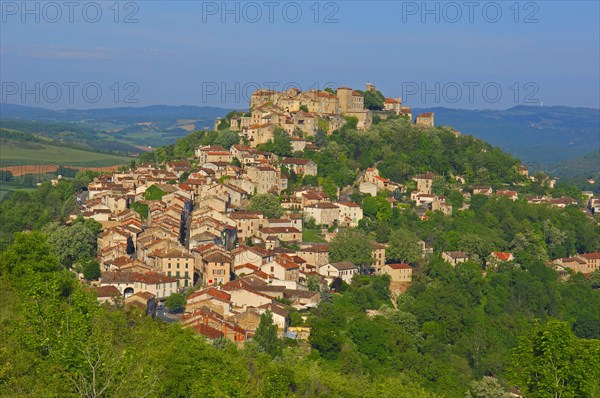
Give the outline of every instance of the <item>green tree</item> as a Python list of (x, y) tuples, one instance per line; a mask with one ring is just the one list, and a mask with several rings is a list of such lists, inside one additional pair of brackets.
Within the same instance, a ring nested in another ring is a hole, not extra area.
[(258, 344), (259, 349), (273, 357), (282, 356), (282, 343), (277, 336), (278, 326), (273, 323), (273, 319), (271, 311), (267, 310), (261, 316), (259, 325), (254, 336), (254, 341)]
[(334, 180), (330, 177), (325, 177), (327, 178), (322, 179), (320, 184), (322, 189), (329, 197), (333, 199), (337, 198), (337, 187)]
[(363, 199), (363, 206), (362, 204), (364, 214), (370, 217), (376, 217), (379, 206), (377, 198), (378, 197), (368, 196)]
[(98, 227), (100, 224), (92, 220), (92, 222), (84, 221), (75, 222), (72, 226), (62, 226), (56, 223), (47, 225), (43, 231), (46, 233), (53, 252), (57, 255), (63, 265), (70, 268), (75, 262), (88, 260), (96, 256)]
[(100, 278), (101, 274), (100, 266), (98, 262), (94, 260), (92, 260), (85, 263), (83, 269), (83, 274), (86, 280), (90, 281), (94, 280), (98, 280)]
[(311, 324), (311, 332), (309, 338), (309, 342), (312, 348), (316, 349), (323, 358), (330, 359), (336, 359), (341, 350), (343, 339), (338, 328), (330, 320), (318, 318), (312, 321)]
[(452, 205), (453, 209), (456, 210), (460, 209), (463, 205), (464, 201), (464, 198), (460, 191), (452, 190), (448, 196), (448, 201), (450, 205)]
[(251, 211), (256, 211), (260, 212), (267, 218), (279, 218), (283, 213), (283, 209), (277, 196), (268, 193), (266, 194), (259, 194), (252, 197), (248, 209)]
[(292, 151), (291, 138), (287, 132), (280, 128), (274, 130), (274, 135), (273, 139), (264, 144), (259, 145), (258, 149), (263, 151), (272, 152), (279, 156), (292, 156)]
[(364, 92), (364, 104), (365, 108), (372, 110), (382, 110), (384, 106), (385, 98), (381, 92), (377, 90), (369, 91)]
[(327, 142), (327, 135), (325, 131), (319, 130), (315, 133), (314, 139), (315, 145), (316, 145), (320, 148), (326, 146)]
[(542, 237), (539, 233), (526, 229), (516, 234), (510, 244), (511, 250), (513, 250), (517, 259), (527, 261), (525, 262), (538, 261), (546, 261), (548, 257), (547, 250)]
[(343, 229), (334, 237), (329, 246), (329, 261), (334, 262), (349, 261), (359, 266), (364, 271), (372, 262), (372, 253), (374, 248), (368, 236), (362, 231), (355, 229)]
[(600, 391), (600, 340), (583, 340), (576, 338), (567, 322), (552, 320), (546, 324), (537, 326), (532, 333), (521, 338), (513, 353), (509, 375), (510, 379), (522, 389), (531, 398), (551, 397), (591, 397)]
[(413, 233), (405, 229), (400, 228), (393, 231), (390, 236), (388, 248), (386, 250), (386, 258), (399, 262), (416, 263), (422, 256), (422, 249), (418, 237)]
[(432, 194), (437, 195), (445, 195), (448, 189), (446, 181), (444, 177), (442, 176), (438, 176), (436, 175), (433, 179), (431, 188)]
[(174, 293), (172, 294), (166, 298), (165, 303), (165, 307), (171, 311), (176, 311), (180, 310), (184, 308), (186, 304), (186, 299), (184, 295), (180, 293)]
[(600, 269), (597, 269), (590, 274), (589, 282), (592, 288), (596, 289), (600, 288)]
[(470, 386), (470, 389), (466, 392), (465, 398), (509, 398), (511, 397), (510, 393), (506, 391), (504, 387), (499, 383), (497, 379), (488, 376), (484, 376), (481, 380), (473, 381)]
[(309, 291), (319, 292), (321, 289), (321, 281), (320, 276), (316, 275), (308, 275), (307, 278), (306, 283), (307, 281), (307, 287)]
[(483, 262), (490, 254), (495, 247), (494, 243), (490, 241), (488, 237), (481, 234), (469, 233), (465, 233), (459, 238), (458, 245), (459, 250), (463, 251), (473, 258), (477, 258)]
[[(213, 144), (221, 146), (229, 150), (234, 144), (239, 144), (240, 140), (240, 136), (237, 132), (228, 130), (224, 130), (219, 132), (219, 136), (218, 136)], [(223, 125), (222, 121), (220, 127), (219, 125), (219, 130), (221, 130), (221, 125)]]

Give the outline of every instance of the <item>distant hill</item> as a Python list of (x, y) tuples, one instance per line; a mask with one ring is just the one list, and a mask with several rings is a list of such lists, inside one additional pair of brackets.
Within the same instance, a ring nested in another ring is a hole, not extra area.
[(2, 131), (2, 136), (6, 135), (7, 130), (24, 133), (31, 134), (37, 137), (42, 137), (56, 145), (91, 151), (108, 152), (123, 155), (128, 155), (143, 152), (133, 144), (120, 140), (106, 133), (97, 131), (92, 128), (82, 125), (72, 123), (56, 122), (46, 122), (32, 121), (21, 119), (0, 119), (0, 127)]
[(0, 106), (0, 116), (3, 118), (14, 118), (41, 121), (60, 122), (79, 122), (83, 120), (112, 121), (118, 120), (133, 123), (148, 121), (153, 121), (158, 122), (162, 120), (193, 119), (199, 120), (204, 119), (214, 120), (216, 117), (223, 116), (232, 110), (223, 108), (211, 107), (189, 106), (177, 106), (157, 105), (141, 107), (128, 107), (104, 108), (80, 110), (76, 109), (71, 109), (56, 111), (38, 107), (34, 107), (15, 104), (2, 103)]
[(212, 128), (215, 118), (224, 116), (232, 110), (213, 107), (185, 106), (172, 106), (160, 105), (141, 107), (124, 107), (81, 110), (71, 109), (56, 111), (43, 108), (33, 107), (14, 104), (0, 104), (0, 116), (2, 120), (23, 120), (46, 123), (71, 123), (97, 132), (110, 134), (116, 140), (134, 145), (153, 146), (159, 146), (173, 143), (176, 139), (184, 136), (191, 131)]
[[(600, 148), (600, 109), (576, 108), (561, 106), (540, 107), (536, 106), (518, 106), (505, 110), (470, 110), (441, 108), (413, 109), (413, 113), (434, 112), (436, 125), (449, 125), (465, 134), (473, 135), (501, 148), (526, 163), (535, 164), (535, 168), (554, 171), (563, 175), (578, 175), (571, 172), (582, 173), (583, 164), (587, 165), (586, 174), (594, 171), (594, 159), (577, 160)], [(0, 104), (0, 114), (3, 126), (33, 133), (41, 133), (35, 129), (43, 126), (23, 122), (50, 123), (62, 126), (45, 126), (51, 132), (69, 125), (64, 130), (76, 134), (47, 135), (60, 140), (83, 140), (83, 148), (119, 152), (136, 151), (132, 147), (145, 146), (157, 147), (171, 144), (192, 131), (212, 128), (215, 118), (225, 116), (231, 109), (213, 107), (156, 105), (156, 106), (54, 111), (42, 108), (11, 104)]]
[(473, 135), (505, 150), (525, 162), (534, 162), (545, 168), (551, 164), (583, 156), (600, 147), (600, 109), (557, 106), (543, 107), (535, 106), (518, 106), (505, 110), (467, 110), (442, 108), (412, 109), (415, 115), (424, 112), (435, 112), (435, 125), (449, 125), (465, 134)]
[(580, 157), (555, 163), (549, 166), (548, 170), (551, 174), (559, 176), (581, 177), (586, 178), (592, 178), (597, 179), (600, 175), (600, 149)]

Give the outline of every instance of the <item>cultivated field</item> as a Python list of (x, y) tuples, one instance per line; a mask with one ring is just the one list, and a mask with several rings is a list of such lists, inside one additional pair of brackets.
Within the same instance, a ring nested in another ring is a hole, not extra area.
[[(101, 168), (129, 163), (131, 159), (127, 157), (63, 147), (45, 144), (25, 145), (20, 145), (20, 142), (3, 142), (0, 146), (0, 167), (5, 168), (16, 169), (14, 175), (30, 174), (44, 172), (52, 172), (56, 170), (59, 165), (68, 166), (73, 166), (77, 168)], [(34, 166), (34, 171), (29, 171), (26, 166)]]

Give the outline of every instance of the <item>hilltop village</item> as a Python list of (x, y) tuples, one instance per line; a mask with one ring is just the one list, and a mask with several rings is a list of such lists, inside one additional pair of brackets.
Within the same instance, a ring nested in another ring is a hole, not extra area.
[[(350, 119), (355, 119), (356, 128), (360, 130), (368, 130), (373, 123), (373, 117), (387, 118), (392, 115), (402, 116), (411, 122), (413, 118), (412, 111), (409, 106), (403, 106), (401, 98), (384, 98), (374, 85), (367, 83), (364, 92), (355, 90), (348, 87), (340, 87), (336, 91), (330, 90), (319, 91), (314, 89), (303, 93), (295, 87), (282, 92), (271, 90), (259, 90), (252, 94), (250, 102), (250, 112), (246, 114), (234, 115), (225, 122), (231, 131), (239, 131), (248, 144), (253, 147), (263, 144), (274, 138), (275, 129), (282, 129), (293, 137), (305, 135), (313, 135), (320, 129), (329, 135), (344, 126)], [(425, 127), (434, 127), (434, 113), (424, 113), (416, 117), (415, 125)], [(379, 95), (382, 100), (380, 106), (371, 106), (375, 108), (382, 108), (372, 110), (365, 107), (365, 97), (372, 94)], [(217, 118), (214, 129), (218, 130), (223, 120)]]
[[(369, 129), (375, 115), (379, 117), (399, 116), (412, 124), (412, 112), (398, 99), (385, 98), (385, 110), (373, 112), (364, 107), (364, 94), (347, 88), (339, 88), (335, 94), (327, 91), (300, 92), (292, 89), (282, 93), (260, 90), (252, 96), (249, 114), (236, 114), (216, 122), (216, 130), (223, 122), (233, 131), (238, 131), (244, 142), (227, 148), (214, 145), (198, 146), (192, 158), (155, 164), (139, 164), (134, 167), (96, 177), (77, 197), (80, 209), (71, 215), (71, 222), (80, 216), (98, 221), (103, 227), (98, 239), (98, 259), (102, 277), (94, 284), (100, 301), (146, 309), (151, 301), (163, 301), (174, 293), (183, 292), (188, 296), (184, 313), (177, 318), (181, 324), (212, 340), (223, 337), (239, 344), (252, 337), (264, 312), (271, 311), (279, 336), (306, 339), (310, 329), (290, 326), (289, 309), (302, 310), (318, 306), (325, 290), (334, 292), (358, 274), (389, 275), (393, 294), (400, 294), (411, 282), (415, 268), (414, 262), (394, 262), (386, 257), (387, 244), (372, 242), (371, 262), (330, 261), (330, 244), (341, 231), (359, 226), (367, 209), (352, 200), (354, 194), (381, 199), (388, 211), (414, 209), (423, 221), (438, 213), (446, 217), (469, 208), (471, 196), (502, 197), (512, 201), (523, 200), (516, 191), (477, 185), (463, 190), (464, 177), (455, 176), (455, 191), (465, 200), (459, 209), (451, 205), (446, 196), (435, 192), (436, 181), (440, 176), (432, 172), (412, 175), (412, 184), (416, 189), (407, 191), (407, 186), (382, 177), (376, 164), (359, 174), (351, 188), (337, 189), (335, 196), (316, 186), (299, 186), (289, 191), (290, 178), (316, 177), (319, 171), (317, 163), (306, 158), (278, 156), (274, 153), (258, 150), (257, 146), (273, 140), (279, 130), (290, 134), (294, 153), (320, 148), (308, 138), (320, 130), (329, 134), (352, 121), (359, 130)], [(555, 259), (547, 264), (568, 278), (572, 271), (589, 274), (600, 267), (600, 252)], [(459, 251), (435, 252), (431, 244), (419, 240), (416, 244), (420, 258), (437, 255), (453, 266), (475, 258), (473, 254)], [(551, 198), (543, 195), (524, 198), (528, 203), (562, 208), (579, 205), (575, 199), (567, 197)], [(487, 266), (482, 271), (514, 259), (513, 253), (493, 250), (484, 256)], [(582, 211), (592, 213), (600, 211), (600, 198), (586, 193), (588, 200)], [(417, 116), (416, 126), (426, 128), (433, 127), (433, 114)], [(528, 168), (520, 165), (516, 171), (524, 181), (541, 177), (528, 175)], [(399, 203), (398, 196), (406, 197), (405, 203)]]

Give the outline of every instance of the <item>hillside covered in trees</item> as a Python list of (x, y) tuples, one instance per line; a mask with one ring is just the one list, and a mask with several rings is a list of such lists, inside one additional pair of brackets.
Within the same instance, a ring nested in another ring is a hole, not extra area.
[[(482, 279), (479, 266), (467, 262), (454, 268), (435, 259), (423, 267), (409, 291), (391, 302), (387, 277), (357, 276), (341, 293), (329, 296), (304, 322), (312, 328), (309, 344), (258, 338), (241, 350), (222, 339), (210, 344), (188, 330), (146, 316), (134, 307), (128, 311), (98, 304), (93, 294), (76, 281), (72, 273), (60, 263), (44, 233), (20, 233), (14, 243), (1, 255), (0, 266), (3, 338), (0, 342), (0, 396), (18, 396), (281, 397), (505, 397), (510, 385), (518, 385), (526, 397), (596, 397), (600, 391), (600, 291), (579, 275), (564, 283), (555, 272), (535, 261), (517, 266), (511, 263)], [(369, 316), (366, 310), (378, 310)]]
[[(413, 282), (403, 295), (391, 291), (389, 276), (356, 275), (350, 284), (339, 283), (334, 291), (323, 291), (321, 305), (308, 311), (290, 310), (291, 325), (310, 327), (309, 341), (279, 340), (273, 333), (268, 315), (262, 318), (256, 337), (241, 349), (221, 338), (212, 343), (188, 329), (143, 315), (143, 311), (99, 304), (91, 289), (77, 280), (73, 271), (82, 266), (84, 274), (98, 274), (93, 259), (99, 225), (93, 221), (76, 220), (71, 227), (59, 224), (77, 208), (74, 194), (87, 185), (97, 173), (80, 172), (75, 179), (43, 184), (33, 192), (16, 192), (0, 203), (0, 299), (3, 304), (0, 316), (3, 337), (0, 341), (0, 396), (221, 397), (386, 397), (508, 398), (508, 391), (516, 386), (524, 397), (600, 397), (600, 272), (572, 275), (566, 280), (546, 264), (547, 259), (600, 250), (598, 223), (574, 205), (561, 209), (472, 194), (469, 207), (447, 216), (432, 211), (424, 218), (409, 206), (390, 207), (387, 193), (375, 197), (358, 194), (351, 189), (360, 173), (375, 163), (383, 175), (410, 188), (414, 174), (431, 170), (440, 176), (433, 190), (445, 194), (458, 210), (464, 197), (453, 194), (456, 177), (463, 176), (466, 185), (486, 184), (532, 192), (548, 190), (578, 193), (570, 187), (551, 188), (526, 182), (518, 173), (518, 160), (479, 140), (442, 128), (420, 130), (399, 119), (380, 121), (367, 132), (358, 132), (350, 125), (330, 136), (318, 133), (314, 138), (321, 150), (291, 153), (290, 137), (280, 133), (263, 148), (284, 156), (295, 155), (315, 160), (319, 175), (301, 178), (290, 174), (291, 186), (314, 185), (335, 194), (341, 187), (364, 209), (365, 217), (356, 228), (341, 230), (331, 243), (329, 256), (336, 261), (369, 262), (373, 241), (388, 244), (388, 260), (407, 262), (414, 267)], [(197, 146), (215, 144), (230, 147), (241, 140), (236, 133), (226, 129), (216, 132), (194, 132), (174, 144), (144, 155), (142, 161), (160, 162), (192, 156)], [(516, 259), (481, 273), (490, 251), (510, 250)], [(453, 267), (441, 259), (441, 251), (462, 250), (472, 259)], [(432, 246), (433, 254), (423, 258), (419, 241)], [(250, 200), (251, 206), (261, 207), (259, 202), (257, 194)], [(400, 206), (408, 201), (400, 195)], [(152, 189), (148, 195), (162, 194)]]

